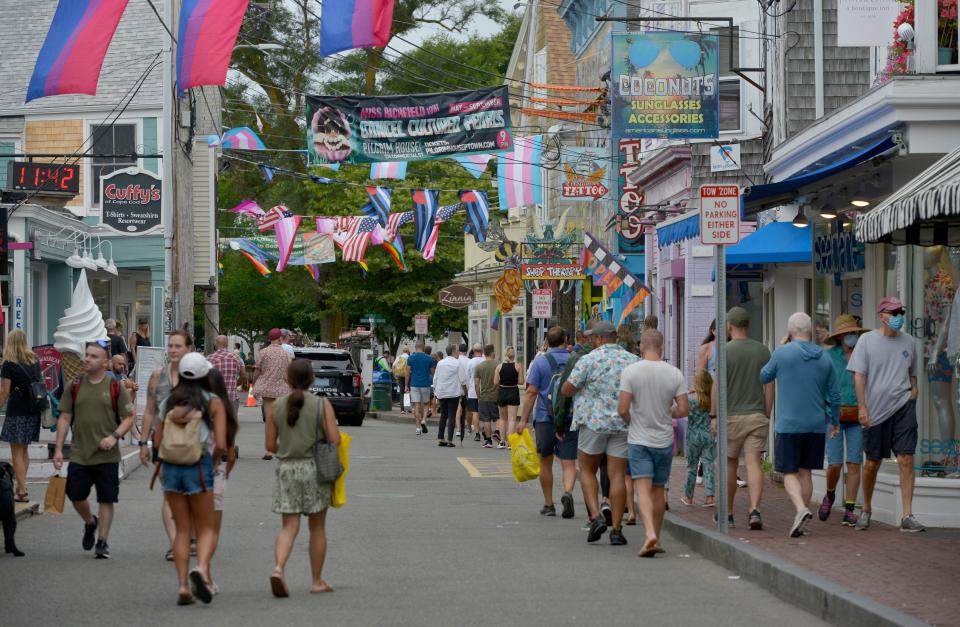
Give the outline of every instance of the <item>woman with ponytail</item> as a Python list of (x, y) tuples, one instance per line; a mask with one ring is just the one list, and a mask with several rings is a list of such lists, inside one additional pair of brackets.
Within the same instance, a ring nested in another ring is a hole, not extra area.
[(309, 548), (312, 576), (311, 593), (329, 592), (333, 590), (321, 577), (326, 551), (325, 516), (331, 501), (332, 483), (319, 483), (313, 453), (315, 443), (322, 440), (338, 445), (340, 439), (333, 407), (328, 401), (306, 392), (315, 380), (312, 364), (308, 359), (296, 359), (287, 367), (287, 380), (292, 392), (277, 400), (275, 413), (267, 419), (265, 447), (278, 458), (273, 496), (273, 512), (282, 515), (282, 528), (276, 539), (275, 550), (276, 563), (270, 581), (272, 593), (278, 597), (290, 596), (283, 572), (300, 528), (300, 515), (307, 515), (310, 534)]

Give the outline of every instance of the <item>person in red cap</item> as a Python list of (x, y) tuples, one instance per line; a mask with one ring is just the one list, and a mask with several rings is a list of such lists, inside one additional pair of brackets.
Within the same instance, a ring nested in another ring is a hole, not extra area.
[(858, 407), (858, 417), (863, 429), (863, 445), (866, 461), (863, 470), (863, 507), (855, 528), (863, 531), (869, 528), (872, 512), (872, 498), (878, 471), (882, 461), (895, 454), (899, 467), (902, 514), (900, 531), (912, 533), (925, 531), (924, 526), (917, 521), (912, 512), (912, 501), (915, 481), (914, 458), (918, 436), (916, 412), (917, 384), (915, 339), (902, 331), (905, 321), (905, 307), (897, 297), (884, 297), (876, 307), (882, 327), (861, 336), (848, 362), (847, 370), (853, 373)]
[[(268, 334), (270, 345), (261, 350), (257, 356), (253, 380), (253, 392), (254, 396), (262, 399), (263, 420), (266, 423), (273, 419), (275, 400), (291, 393), (286, 378), (287, 369), (292, 359), (290, 355), (282, 346), (282, 331), (278, 328), (272, 328)], [(262, 459), (269, 460), (273, 457), (271, 453), (266, 452)]]

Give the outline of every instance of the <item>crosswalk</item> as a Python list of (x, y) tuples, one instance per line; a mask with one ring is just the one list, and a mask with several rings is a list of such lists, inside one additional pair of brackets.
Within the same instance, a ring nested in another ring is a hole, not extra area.
[(470, 477), (475, 478), (513, 478), (512, 467), (510, 459), (469, 458), (463, 457), (458, 457), (457, 459), (467, 472)]

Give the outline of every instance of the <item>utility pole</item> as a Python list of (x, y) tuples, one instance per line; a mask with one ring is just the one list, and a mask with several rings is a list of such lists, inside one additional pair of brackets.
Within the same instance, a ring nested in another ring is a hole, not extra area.
[[(174, 186), (175, 131), (174, 107), (176, 106), (174, 88), (175, 56), (175, 44), (171, 36), (163, 53), (162, 74), (163, 98), (162, 102), (163, 130), (163, 142), (161, 211), (164, 228), (164, 273), (165, 287), (163, 297), (162, 322), (155, 321), (151, 330), (151, 340), (154, 345), (166, 345), (161, 338), (174, 329), (173, 282)], [(164, 0), (163, 5), (164, 22), (169, 26), (174, 24), (174, 3), (178, 0)]]

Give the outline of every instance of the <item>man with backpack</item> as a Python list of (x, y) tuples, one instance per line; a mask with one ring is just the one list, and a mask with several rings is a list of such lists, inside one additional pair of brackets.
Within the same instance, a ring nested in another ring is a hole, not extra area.
[(529, 418), (533, 415), (533, 427), (535, 432), (537, 453), (540, 459), (540, 484), (544, 498), (544, 505), (540, 512), (543, 516), (556, 516), (556, 509), (553, 500), (553, 468), (554, 454), (560, 459), (563, 476), (562, 517), (568, 519), (574, 516), (572, 492), (576, 478), (577, 439), (576, 432), (558, 431), (554, 421), (560, 400), (569, 400), (559, 394), (563, 374), (571, 356), (566, 347), (566, 332), (560, 327), (555, 326), (549, 329), (546, 336), (549, 351), (535, 358), (530, 367), (520, 421), (520, 431), (524, 429)]
[[(111, 556), (107, 542), (119, 491), (120, 440), (133, 426), (135, 418), (134, 408), (124, 387), (107, 373), (110, 357), (108, 340), (97, 340), (86, 344), (84, 363), (84, 375), (67, 385), (61, 399), (55, 452), (53, 460), (57, 471), (63, 466), (63, 446), (67, 431), (72, 431), (72, 450), (67, 474), (66, 493), (80, 517), (84, 520), (83, 550), (91, 550), (96, 537), (95, 559), (106, 559)], [(100, 516), (93, 516), (87, 500), (92, 487), (96, 487)]]

